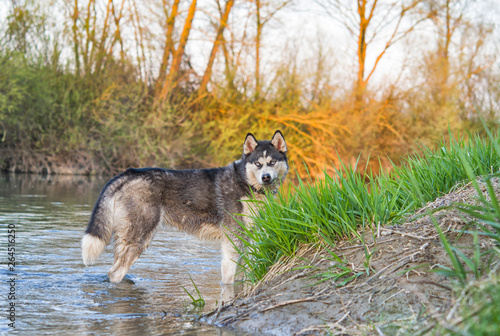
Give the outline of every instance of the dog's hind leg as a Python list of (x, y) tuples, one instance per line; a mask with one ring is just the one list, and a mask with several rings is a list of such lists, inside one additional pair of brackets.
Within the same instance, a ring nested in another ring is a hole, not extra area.
[(149, 208), (144, 210), (137, 216), (127, 223), (116, 228), (115, 231), (114, 258), (114, 263), (108, 272), (108, 276), (111, 282), (118, 283), (123, 279), (132, 265), (149, 245), (153, 238), (160, 223), (160, 209)]
[(109, 280), (113, 283), (120, 283), (125, 276), (132, 265), (137, 259), (144, 250), (141, 245), (133, 244), (128, 244), (122, 241), (120, 242), (117, 240), (115, 244), (115, 260), (113, 265), (108, 273)]

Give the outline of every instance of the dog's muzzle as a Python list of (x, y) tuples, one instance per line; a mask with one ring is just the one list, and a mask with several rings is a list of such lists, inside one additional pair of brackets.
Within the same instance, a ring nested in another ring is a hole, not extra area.
[(272, 178), (270, 174), (267, 173), (262, 175), (262, 180), (263, 184), (271, 184), (273, 182)]

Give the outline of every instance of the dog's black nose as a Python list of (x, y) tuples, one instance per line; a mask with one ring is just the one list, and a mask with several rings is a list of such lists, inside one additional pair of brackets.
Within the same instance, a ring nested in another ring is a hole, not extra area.
[(262, 176), (262, 180), (264, 183), (268, 183), (271, 182), (271, 175), (269, 174), (263, 174)]

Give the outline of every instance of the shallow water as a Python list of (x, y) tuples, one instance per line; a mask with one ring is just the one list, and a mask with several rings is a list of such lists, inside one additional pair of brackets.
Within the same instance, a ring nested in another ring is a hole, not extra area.
[[(181, 334), (186, 335), (244, 335), (238, 332), (197, 323), (185, 313), (190, 299), (181, 286), (194, 293), (191, 277), (206, 301), (206, 310), (215, 306), (220, 294), (220, 251), (217, 244), (197, 240), (184, 233), (168, 229), (159, 232), (150, 247), (131, 268), (124, 281), (116, 285), (108, 282), (107, 273), (112, 261), (111, 247), (108, 247), (95, 266), (85, 267), (81, 260), (80, 240), (87, 223), (93, 204), (106, 180), (74, 176), (0, 175), (0, 236), (1, 270), (0, 303), (2, 311), (0, 333), (36, 334), (153, 335)], [(15, 310), (15, 329), (9, 326), (12, 309), (12, 303)], [(15, 240), (7, 234), (9, 227), (15, 230)], [(14, 254), (9, 254), (8, 247), (15, 247)], [(9, 263), (9, 259), (15, 258), (15, 266)]]

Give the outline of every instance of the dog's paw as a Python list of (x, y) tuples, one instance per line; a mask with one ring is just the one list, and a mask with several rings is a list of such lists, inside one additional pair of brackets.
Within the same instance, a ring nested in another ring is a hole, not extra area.
[(232, 284), (222, 284), (221, 287), (221, 293), (219, 303), (221, 306), (229, 303), (235, 296), (234, 289), (234, 285)]

